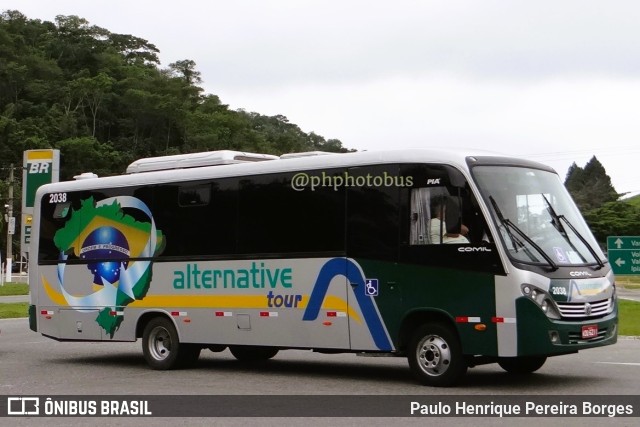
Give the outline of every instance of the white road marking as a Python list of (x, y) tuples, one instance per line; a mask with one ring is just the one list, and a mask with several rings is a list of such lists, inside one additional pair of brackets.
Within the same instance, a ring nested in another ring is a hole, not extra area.
[(640, 366), (640, 363), (630, 362), (595, 362), (593, 363), (606, 364), (621, 365)]

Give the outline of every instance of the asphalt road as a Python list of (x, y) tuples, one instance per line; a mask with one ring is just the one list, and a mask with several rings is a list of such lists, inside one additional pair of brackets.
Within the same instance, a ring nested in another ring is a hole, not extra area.
[(1, 296), (0, 299), (0, 303), (12, 303), (25, 302), (29, 302), (29, 295), (16, 295), (12, 296)]
[(617, 293), (620, 299), (625, 299), (640, 302), (640, 290), (634, 290), (626, 289), (622, 287), (618, 287), (617, 289)]
[[(507, 374), (494, 364), (470, 369), (462, 385), (456, 388), (438, 389), (416, 385), (411, 376), (404, 358), (366, 358), (348, 354), (328, 355), (296, 350), (282, 351), (271, 361), (257, 365), (245, 365), (236, 361), (228, 351), (220, 353), (204, 352), (196, 369), (162, 372), (149, 370), (142, 357), (140, 343), (58, 343), (29, 330), (27, 319), (0, 320), (0, 395), (94, 395), (117, 394), (144, 395), (299, 395), (423, 395), (428, 396), (451, 395), (602, 395), (640, 395), (640, 339), (621, 339), (617, 345), (585, 351), (578, 354), (551, 358), (537, 374), (522, 378)], [(270, 418), (249, 420), (260, 425), (316, 425), (387, 425), (393, 420), (386, 418), (349, 418), (331, 419)], [(638, 418), (615, 419), (519, 418), (518, 425), (562, 424), (567, 425), (601, 425), (604, 421), (636, 426)], [(512, 425), (514, 420), (487, 418), (442, 418), (437, 423), (448, 425), (494, 425), (502, 423)], [(48, 418), (46, 425), (86, 425), (88, 421), (96, 425), (114, 425), (114, 419)], [(188, 418), (180, 422), (193, 425), (246, 425), (247, 421), (239, 418), (211, 419)], [(145, 419), (119, 418), (115, 425), (176, 425), (176, 418)], [(0, 421), (3, 425), (26, 425), (41, 424), (45, 420), (10, 418)], [(433, 419), (403, 419), (402, 424), (415, 425), (430, 424)]]

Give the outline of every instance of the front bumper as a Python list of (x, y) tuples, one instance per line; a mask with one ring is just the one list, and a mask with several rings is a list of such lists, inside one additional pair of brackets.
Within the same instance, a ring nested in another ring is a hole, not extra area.
[[(617, 333), (618, 315), (617, 304), (614, 308), (613, 312), (603, 317), (592, 319), (570, 321), (549, 319), (536, 304), (526, 297), (517, 298), (516, 305), (518, 340), (518, 356), (541, 355), (551, 356), (561, 354), (574, 353), (580, 350), (614, 344), (617, 342)], [(592, 338), (582, 339), (582, 328), (589, 325), (596, 325), (599, 333)]]

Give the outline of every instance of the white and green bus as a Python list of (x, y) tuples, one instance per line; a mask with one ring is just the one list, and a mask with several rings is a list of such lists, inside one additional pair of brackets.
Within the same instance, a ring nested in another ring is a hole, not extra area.
[(455, 384), (470, 367), (493, 362), (512, 373), (530, 373), (540, 368), (548, 358), (617, 342), (617, 305), (614, 279), (610, 266), (557, 174), (550, 167), (522, 159), (470, 152), (436, 150), (399, 150), (339, 154), (301, 153), (281, 157), (226, 151), (143, 159), (130, 165), (125, 175), (101, 178), (85, 173), (73, 181), (44, 185), (38, 190), (35, 203), (29, 272), (31, 288), (30, 328), (58, 341), (142, 341), (143, 356), (152, 368), (161, 370), (194, 365), (203, 349), (229, 351), (240, 361), (268, 360), (284, 349), (404, 356), (419, 382), (440, 387)]

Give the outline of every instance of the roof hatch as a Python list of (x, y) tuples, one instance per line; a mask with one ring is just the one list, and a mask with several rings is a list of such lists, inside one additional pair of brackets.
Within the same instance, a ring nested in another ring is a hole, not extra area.
[(306, 152), (288, 153), (280, 156), (281, 159), (287, 159), (305, 157), (328, 155), (336, 154), (337, 153), (318, 151), (310, 151)]
[(130, 164), (125, 171), (129, 174), (155, 171), (212, 166), (272, 160), (277, 160), (278, 156), (225, 150), (167, 156), (145, 158), (137, 160)]

